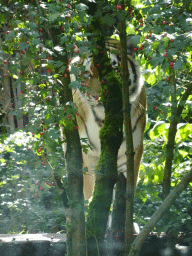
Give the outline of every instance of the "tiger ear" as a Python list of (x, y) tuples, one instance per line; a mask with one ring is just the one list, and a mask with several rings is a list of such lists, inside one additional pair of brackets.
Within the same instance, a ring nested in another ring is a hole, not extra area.
[(136, 46), (135, 42), (134, 44), (132, 39), (134, 35), (135, 34), (129, 34), (127, 37), (127, 54), (131, 55), (131, 56), (135, 57), (135, 53), (134, 49)]

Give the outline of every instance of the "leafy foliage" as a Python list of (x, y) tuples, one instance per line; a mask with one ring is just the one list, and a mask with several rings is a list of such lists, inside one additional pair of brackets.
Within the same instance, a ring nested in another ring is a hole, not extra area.
[[(161, 185), (163, 178), (169, 125), (175, 116), (175, 111), (179, 104), (183, 104), (183, 109), (180, 119), (176, 136), (173, 164), (172, 188), (178, 183), (185, 170), (191, 169), (192, 163), (191, 137), (192, 127), (191, 121), (192, 107), (192, 96), (182, 103), (181, 98), (192, 81), (192, 65), (191, 61), (192, 49), (191, 33), (192, 29), (192, 21), (190, 1), (130, 1), (125, 1), (125, 10), (122, 10), (120, 5), (116, 5), (116, 1), (97, 1), (102, 8), (95, 9), (90, 2), (83, 3), (79, 1), (69, 2), (65, 0), (43, 1), (5, 1), (0, 4), (1, 12), (0, 16), (2, 49), (0, 56), (2, 63), (0, 71), (3, 78), (10, 77), (14, 82), (14, 88), (19, 88), (18, 99), (21, 105), (20, 110), (16, 109), (14, 114), (18, 117), (28, 114), (30, 121), (24, 132), (19, 132), (6, 137), (1, 136), (1, 207), (2, 217), (8, 215), (2, 226), (2, 232), (14, 231), (19, 232), (23, 230), (30, 232), (35, 232), (31, 223), (35, 223), (39, 230), (49, 231), (57, 217), (59, 221), (63, 217), (62, 208), (58, 192), (51, 184), (51, 171), (56, 169), (61, 176), (65, 175), (65, 168), (63, 158), (62, 144), (59, 127), (61, 126), (68, 130), (78, 129), (76, 122), (77, 109), (73, 103), (61, 104), (64, 93), (64, 85), (71, 74), (76, 76), (76, 81), (71, 82), (70, 88), (79, 89), (84, 93), (91, 93), (90, 89), (83, 82), (79, 75), (85, 71), (78, 61), (74, 62), (70, 70), (69, 66), (75, 57), (85, 58), (91, 51), (96, 54), (103, 50), (98, 48), (92, 36), (100, 37), (100, 33), (104, 33), (108, 37), (114, 33), (118, 34), (118, 21), (126, 17), (127, 21), (127, 32), (135, 35), (133, 39), (137, 46), (134, 50), (137, 54), (137, 58), (143, 68), (143, 72), (147, 87), (148, 109), (148, 121), (145, 138), (145, 150), (138, 189), (136, 207), (136, 220), (140, 219), (140, 225), (144, 224), (161, 202)], [(186, 208), (185, 196), (190, 204), (191, 186), (176, 206), (172, 208), (174, 220), (179, 226), (185, 224), (189, 227), (189, 218), (185, 214), (191, 210)], [(102, 21), (103, 27), (93, 31), (91, 23), (94, 16)], [(87, 151), (86, 139), (82, 138), (84, 150)], [(91, 15), (86, 14), (89, 7)], [(142, 182), (145, 187), (140, 187)], [(17, 223), (21, 223), (20, 228)]]
[[(16, 132), (15, 134), (3, 139), (3, 143), (0, 144), (1, 148), (0, 150), (1, 156), (1, 176), (0, 185), (1, 199), (0, 197), (1, 205), (1, 233), (16, 232), (14, 233), (27, 232), (31, 233), (38, 232), (54, 232), (65, 228), (65, 219), (59, 194), (52, 177), (50, 168), (45, 166), (40, 160), (31, 147), (31, 145), (35, 139), (31, 133), (21, 132)], [(53, 158), (58, 158), (58, 152), (55, 152)], [(56, 159), (55, 164), (58, 164)], [(61, 147), (59, 150), (61, 154)], [(60, 155), (59, 159), (61, 159), (61, 155)]]

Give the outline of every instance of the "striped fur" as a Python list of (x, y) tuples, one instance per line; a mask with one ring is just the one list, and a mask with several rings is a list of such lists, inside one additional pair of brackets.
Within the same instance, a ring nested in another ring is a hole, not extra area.
[[(89, 200), (92, 195), (94, 184), (94, 168), (99, 158), (100, 152), (100, 148), (99, 131), (101, 127), (105, 116), (103, 104), (98, 101), (100, 86), (98, 79), (97, 71), (93, 64), (91, 56), (88, 56), (83, 62), (87, 76), (85, 77), (84, 81), (93, 91), (92, 95), (83, 94), (79, 89), (73, 91), (73, 98), (80, 115), (77, 119), (77, 121), (79, 128), (79, 133), (81, 138), (88, 138), (88, 141), (92, 148), (88, 152), (87, 154), (83, 153), (84, 166), (88, 168), (88, 173), (84, 173), (84, 192), (85, 200)], [(130, 92), (130, 100), (132, 104), (131, 113), (133, 137), (134, 150), (135, 154), (134, 158), (135, 180), (134, 184), (136, 189), (136, 185), (138, 177), (140, 163), (143, 152), (143, 137), (146, 120), (146, 95), (145, 88), (143, 85), (143, 81), (138, 63), (136, 61), (132, 56), (128, 54), (128, 67), (131, 81)], [(126, 175), (126, 158), (125, 151), (126, 149), (125, 138), (124, 138), (118, 154), (118, 171), (122, 172)], [(112, 53), (108, 53), (111, 59), (111, 63), (114, 68), (119, 65), (119, 56)], [(71, 76), (72, 82), (76, 77)], [(81, 61), (79, 58), (75, 61)]]

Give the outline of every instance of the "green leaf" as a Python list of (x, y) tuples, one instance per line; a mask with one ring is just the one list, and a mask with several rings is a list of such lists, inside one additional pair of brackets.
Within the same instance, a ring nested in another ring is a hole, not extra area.
[(0, 23), (4, 24), (5, 18), (4, 14), (0, 13)]
[(54, 13), (50, 15), (49, 16), (49, 21), (51, 22), (55, 22), (53, 21), (57, 20), (58, 16), (59, 18), (60, 16), (59, 12), (55, 12), (57, 13)]
[(168, 132), (169, 124), (165, 123), (161, 121), (159, 121), (153, 128), (149, 133), (149, 135), (151, 139), (152, 140), (156, 138), (160, 138), (158, 137), (163, 136), (164, 140), (167, 141), (168, 136)]
[(179, 128), (176, 134), (176, 141), (178, 144), (178, 142), (187, 140), (191, 139), (192, 135), (192, 124), (187, 124), (181, 123), (183, 124), (179, 124), (178, 127)]
[(183, 60), (181, 59), (180, 59), (176, 61), (174, 65), (174, 69), (183, 69), (183, 65), (185, 64)]
[(80, 88), (81, 85), (79, 81), (76, 80), (72, 82), (69, 84), (70, 89), (71, 88), (76, 89)]
[(58, 139), (59, 135), (57, 130), (52, 128), (49, 130), (49, 137), (54, 140), (57, 139)]
[(38, 45), (40, 43), (39, 39), (33, 39), (32, 41), (32, 45)]
[(72, 66), (71, 71), (71, 73), (75, 75), (77, 77), (78, 76), (80, 72), (80, 68), (79, 68)]

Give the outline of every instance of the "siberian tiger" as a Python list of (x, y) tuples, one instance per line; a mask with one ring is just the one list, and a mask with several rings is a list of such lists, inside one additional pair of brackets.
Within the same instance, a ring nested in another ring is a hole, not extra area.
[[(88, 167), (88, 171), (84, 175), (84, 196), (85, 200), (89, 200), (92, 195), (95, 181), (94, 172), (94, 168), (98, 161), (100, 154), (100, 146), (99, 131), (102, 126), (105, 115), (104, 111), (104, 107), (102, 103), (98, 101), (99, 96), (100, 84), (98, 77), (96, 68), (94, 67), (91, 55), (82, 61), (85, 68), (84, 83), (86, 84), (92, 89), (93, 93), (90, 95), (83, 93), (78, 89), (73, 91), (73, 100), (77, 107), (79, 115), (77, 118), (80, 138), (88, 138), (88, 142), (92, 149), (89, 149), (87, 154), (83, 153), (84, 166)], [(143, 137), (146, 121), (146, 93), (141, 74), (139, 65), (134, 58), (132, 44), (128, 44), (127, 53), (129, 74), (131, 82), (130, 90), (131, 114), (133, 138), (134, 150), (135, 153), (134, 158), (134, 188), (136, 188), (140, 163), (143, 152)], [(126, 177), (126, 154), (125, 156), (126, 147), (125, 138), (124, 138), (118, 154), (118, 171), (124, 173)], [(119, 56), (110, 52), (111, 48), (109, 46), (109, 56), (111, 59), (111, 63), (114, 68), (119, 65)], [(72, 65), (76, 62), (81, 62), (80, 58), (72, 61)], [(74, 75), (71, 75), (71, 81), (75, 80)]]

